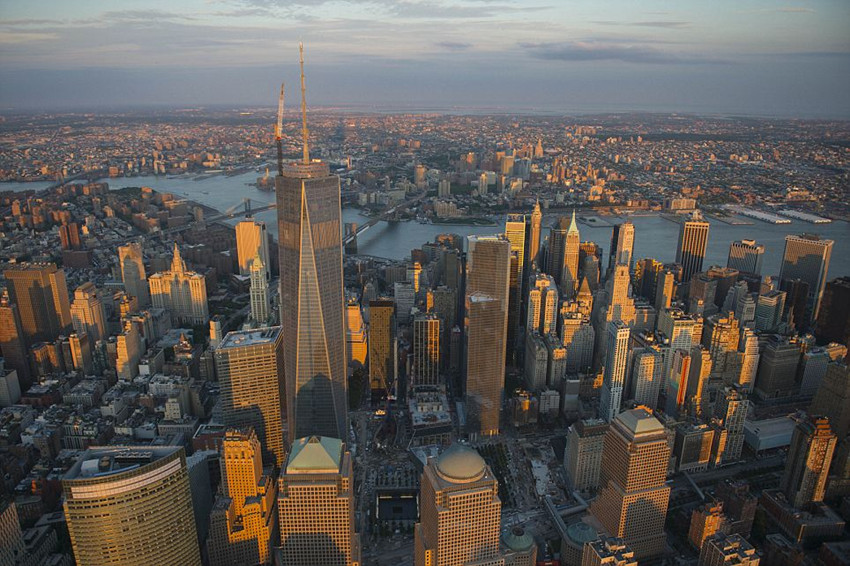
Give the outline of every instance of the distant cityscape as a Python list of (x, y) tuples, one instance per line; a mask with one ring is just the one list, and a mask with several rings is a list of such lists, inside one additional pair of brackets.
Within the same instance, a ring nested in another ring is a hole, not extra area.
[[(850, 123), (688, 115), (517, 116), (307, 112), (302, 59), (300, 112), (269, 109), (187, 109), (98, 114), (5, 114), (0, 125), (0, 565), (135, 565), (428, 566), (837, 565), (850, 563), (850, 356)], [(410, 252), (402, 258), (365, 254), (360, 245), (376, 231)], [(658, 218), (671, 232), (644, 230), (645, 217)], [(709, 261), (709, 243), (723, 250), (724, 262)], [(191, 184), (211, 190), (169, 190)]]

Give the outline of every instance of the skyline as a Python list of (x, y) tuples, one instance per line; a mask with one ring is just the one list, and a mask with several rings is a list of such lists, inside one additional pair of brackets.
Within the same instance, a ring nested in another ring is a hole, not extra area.
[(850, 85), (850, 41), (846, 36), (850, 4), (825, 0), (777, 4), (764, 1), (706, 6), (689, 3), (668, 11), (662, 2), (606, 4), (604, 8), (582, 1), (561, 5), (541, 1), (499, 0), (334, 1), (316, 0), (194, 0), (174, 5), (157, 0), (138, 10), (132, 2), (92, 2), (82, 6), (46, 1), (5, 6), (0, 13), (0, 112), (139, 106), (272, 105), (281, 77), (288, 82), (298, 79), (293, 54), (299, 39), (308, 44), (313, 107), (330, 106), (403, 110), (467, 108), (528, 112), (578, 113), (649, 111), (850, 118), (850, 107), (841, 95)]

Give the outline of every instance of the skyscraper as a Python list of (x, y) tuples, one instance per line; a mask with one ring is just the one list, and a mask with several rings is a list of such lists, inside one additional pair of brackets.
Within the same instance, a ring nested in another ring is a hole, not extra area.
[(731, 242), (727, 262), (727, 267), (736, 269), (740, 272), (760, 275), (765, 247), (754, 240), (743, 239)]
[(850, 277), (841, 277), (827, 283), (823, 297), (821, 308), (818, 314), (816, 334), (821, 339), (827, 342), (835, 342), (846, 345), (850, 348)]
[(823, 501), (828, 473), (838, 438), (833, 432), (828, 418), (806, 416), (798, 421), (793, 433), (780, 486), (788, 501), (797, 508), (801, 508), (808, 503)]
[(579, 255), (581, 242), (579, 232), (576, 221), (575, 210), (573, 210), (569, 227), (566, 234), (564, 248), (564, 258), (563, 269), (560, 281), (560, 289), (566, 295), (570, 297), (574, 296), (578, 288), (579, 280)]
[(128, 294), (138, 299), (139, 307), (144, 308), (151, 304), (148, 284), (144, 264), (141, 244), (136, 242), (131, 242), (118, 248), (119, 260), (121, 275), (125, 290)]
[(261, 256), (256, 254), (250, 264), (250, 294), (251, 318), (262, 325), (267, 323), (270, 319), (271, 313), (271, 309), (269, 299), (268, 282), (266, 264), (262, 261)]
[(338, 177), (330, 174), (328, 164), (310, 160), (308, 142), (302, 56), (302, 102), (303, 160), (284, 167), (275, 179), (279, 232), (279, 248), (281, 272), (281, 326), (287, 338), (283, 346), (286, 381), (286, 398), (290, 440), (314, 435), (342, 438), (348, 437), (346, 356), (342, 259), (340, 186)]
[(313, 436), (295, 440), (278, 482), (278, 505), (280, 536), (279, 563), (289, 566), (355, 566), (360, 564), (360, 541), (355, 529), (354, 515), (355, 511), (354, 480), (351, 456), (340, 439)]
[(140, 566), (178, 564), (189, 566), (201, 564), (186, 461), (183, 447), (124, 447), (117, 446), (88, 449), (63, 477), (64, 511), (76, 563), (80, 566)]
[(561, 216), (555, 225), (550, 230), (546, 252), (545, 273), (551, 275), (560, 286), (564, 268), (566, 240), (570, 224), (566, 217)]
[(655, 294), (655, 300), (654, 304), (656, 311), (660, 312), (664, 309), (669, 308), (675, 295), (676, 281), (676, 276), (672, 271), (664, 269), (658, 276)]
[(74, 329), (78, 334), (86, 333), (92, 341), (105, 340), (109, 336), (106, 324), (106, 316), (101, 296), (94, 284), (87, 281), (76, 289), (74, 295), (74, 301), (71, 305), (70, 313)]
[(690, 281), (694, 274), (701, 271), (706, 252), (710, 226), (708, 222), (703, 220), (702, 214), (698, 210), (693, 212), (690, 219), (681, 224), (676, 255), (676, 262), (682, 265), (682, 274), (681, 281), (685, 283)]
[(253, 218), (246, 218), (236, 225), (237, 258), (240, 274), (247, 276), (251, 274), (251, 264), (258, 255), (266, 269), (266, 276), (270, 279), (271, 266), (268, 245), (268, 237), (265, 222), (260, 221)]
[(601, 418), (607, 422), (611, 422), (620, 411), (625, 383), (625, 377), (628, 359), (630, 330), (626, 324), (619, 320), (615, 320), (608, 323), (607, 330), (607, 338), (608, 342), (599, 412)]
[(350, 299), (347, 301), (345, 314), (346, 322), (346, 349), (348, 357), (347, 364), (356, 363), (363, 367), (366, 366), (368, 351), (368, 344), (366, 327), (363, 320), (360, 303), (355, 299)]
[(415, 566), (462, 566), (468, 564), (501, 564), (499, 557), (499, 538), (501, 519), (501, 502), (498, 495), (498, 481), (481, 456), (472, 448), (456, 444), (448, 448), (437, 458), (430, 457), (422, 475), (420, 497), (420, 521), (415, 525), (414, 562)]
[(222, 485), (222, 494), (217, 497), (210, 518), (210, 529), (207, 546), (211, 566), (220, 566), (269, 564), (273, 561), (271, 551), (276, 542), (278, 520), (277, 505), (277, 487), (275, 478), (263, 474), (263, 465), (260, 442), (252, 428), (242, 430), (228, 429), (222, 439), (220, 461)]
[(209, 319), (209, 314), (205, 278), (201, 274), (187, 269), (178, 247), (175, 242), (171, 270), (152, 275), (148, 280), (153, 307), (163, 308), (170, 313), (173, 324), (206, 325)]
[(487, 435), (498, 434), (505, 374), (505, 362), (511, 249), (509, 241), (501, 237), (485, 236), (468, 236), (467, 280), (465, 300), (466, 314), (466, 385), (465, 392), (468, 414), (468, 431), (474, 435)]
[(284, 406), (283, 362), (282, 358), (283, 334), (280, 327), (271, 327), (227, 333), (214, 352), (216, 369), (221, 389), (221, 405), (223, 424), (236, 428), (252, 427), (266, 452), (265, 461), (282, 464), (284, 456), (283, 438)]
[(373, 397), (386, 395), (394, 381), (393, 344), (394, 340), (393, 319), (395, 304), (392, 300), (382, 299), (369, 301), (369, 335), (368, 346), (370, 385)]
[(532, 278), (528, 295), (527, 308), (526, 333), (537, 331), (544, 335), (554, 333), (557, 326), (558, 304), (558, 290), (554, 280), (550, 275), (538, 274)]
[(26, 391), (32, 383), (27, 346), (17, 306), (12, 302), (7, 289), (4, 289), (0, 301), (0, 352), (8, 369), (16, 370), (22, 391)]
[(808, 284), (808, 293), (806, 305), (806, 312), (803, 320), (794, 320), (798, 327), (805, 328), (813, 321), (817, 319), (819, 312), (833, 247), (833, 240), (823, 239), (816, 235), (808, 234), (803, 234), (798, 236), (788, 234), (785, 238), (785, 247), (780, 272), (780, 281), (799, 279)]
[(541, 268), (540, 253), (541, 236), (542, 214), (538, 199), (535, 203), (533, 211), (529, 218), (528, 231), (526, 238), (527, 245), (525, 254), (526, 264), (530, 267), (534, 267)]
[(601, 419), (585, 419), (573, 423), (568, 429), (564, 454), (564, 466), (571, 488), (586, 493), (595, 492), (599, 486), (599, 479), (602, 462), (602, 455), (604, 443), (604, 436), (608, 429), (608, 423)]
[(600, 478), (600, 495), (590, 506), (590, 513), (598, 520), (609, 535), (624, 539), (634, 551), (637, 558), (641, 560), (659, 555), (663, 551), (665, 537), (664, 526), (669, 501), (670, 487), (665, 484), (670, 452), (664, 425), (643, 407), (617, 414), (605, 435)]
[(508, 343), (512, 348), (515, 344), (516, 329), (520, 324), (520, 318), (524, 272), (525, 268), (526, 228), (526, 220), (524, 215), (518, 214), (509, 214), (506, 221), (505, 236), (511, 245), (511, 252), (516, 254), (515, 266), (512, 262), (513, 269), (510, 279), (509, 302)]
[(11, 264), (4, 272), (4, 276), (9, 284), (10, 300), (17, 305), (26, 342), (30, 345), (44, 341), (53, 341), (61, 334), (69, 331), (72, 324), (70, 313), (70, 302), (64, 272), (51, 263)]
[(626, 264), (631, 270), (633, 256), (634, 238), (635, 234), (634, 225), (629, 221), (613, 226), (609, 257), (608, 271), (612, 271), (615, 265), (620, 264)]
[(421, 314), (414, 317), (413, 328), (413, 360), (411, 386), (415, 387), (423, 385), (432, 386), (440, 385), (440, 343), (441, 327), (440, 320), (435, 314)]

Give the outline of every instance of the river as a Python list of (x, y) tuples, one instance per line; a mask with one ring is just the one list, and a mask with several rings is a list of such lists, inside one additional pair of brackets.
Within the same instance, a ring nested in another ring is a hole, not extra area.
[[(850, 224), (839, 220), (821, 226), (794, 219), (790, 224), (776, 225), (748, 219), (752, 225), (731, 225), (709, 219), (711, 225), (705, 266), (726, 264), (729, 244), (738, 239), (755, 239), (766, 247), (763, 265), (763, 275), (778, 275), (784, 246), (784, 236), (810, 232), (835, 240), (827, 279), (850, 275)], [(247, 198), (257, 203), (273, 203), (274, 193), (259, 190), (248, 184), (255, 181), (258, 173), (250, 172), (232, 177), (220, 175), (194, 180), (195, 174), (170, 178), (149, 176), (130, 178), (108, 179), (111, 189), (132, 186), (149, 186), (160, 192), (169, 192), (201, 203), (223, 211)], [(412, 221), (396, 223), (380, 222), (358, 237), (358, 251), (362, 254), (398, 259), (408, 257), (411, 251), (441, 233), (450, 232), (464, 236), (472, 234), (495, 234), (504, 230), (504, 220), (500, 225), (491, 227), (423, 224)], [(631, 220), (635, 226), (635, 258), (652, 257), (664, 262), (674, 262), (679, 225), (657, 214), (649, 214), (642, 216), (632, 216)], [(606, 222), (618, 222), (617, 218), (603, 217), (600, 226), (579, 225), (581, 239), (596, 241), (607, 254), (610, 244), (611, 227)], [(50, 183), (0, 183), (0, 190), (42, 189)], [(359, 214), (359, 209), (347, 208), (343, 210), (343, 221), (361, 224), (369, 219)], [(273, 234), (277, 235), (276, 212), (272, 210), (257, 215), (258, 219), (264, 220)], [(546, 215), (543, 220), (545, 226), (554, 223), (555, 215)]]

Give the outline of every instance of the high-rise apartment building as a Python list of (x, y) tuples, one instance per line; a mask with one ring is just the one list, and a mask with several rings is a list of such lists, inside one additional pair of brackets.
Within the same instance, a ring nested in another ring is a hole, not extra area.
[(475, 435), (487, 435), (498, 434), (505, 374), (505, 359), (507, 332), (508, 290), (509, 285), (511, 256), (510, 242), (504, 238), (489, 236), (468, 236), (467, 280), (465, 297), (466, 317), (465, 321), (466, 357), (466, 393), (469, 433)]
[(392, 300), (382, 299), (369, 301), (369, 333), (368, 346), (370, 386), (373, 396), (386, 395), (395, 379), (394, 372), (394, 324), (393, 324), (395, 304)]
[(693, 275), (701, 271), (706, 252), (710, 225), (703, 217), (698, 210), (692, 213), (690, 219), (681, 224), (676, 255), (676, 262), (682, 265), (681, 282), (689, 282)]
[(837, 442), (837, 438), (831, 428), (829, 419), (825, 417), (807, 416), (798, 421), (793, 433), (780, 486), (790, 504), (800, 509), (808, 503), (823, 501), (829, 469)]
[(615, 538), (603, 537), (596, 540), (585, 543), (583, 549), (581, 560), (581, 566), (637, 566), (638, 563), (633, 550), (629, 547), (623, 539)]
[(455, 444), (448, 448), (437, 458), (430, 458), (422, 474), (420, 497), (420, 521), (415, 525), (414, 562), (415, 566), (461, 566), (469, 564), (503, 564), (499, 557), (499, 538), (501, 519), (501, 502), (498, 495), (498, 482), (490, 469), (478, 453), (470, 447)]
[(806, 328), (808, 324), (817, 319), (819, 312), (833, 247), (834, 241), (829, 239), (823, 239), (816, 235), (808, 234), (797, 235), (786, 235), (785, 240), (785, 247), (780, 272), (780, 281), (793, 280), (800, 280), (808, 284), (808, 294), (806, 298), (806, 311), (803, 320), (794, 320), (798, 327)]
[(411, 382), (412, 387), (425, 385), (432, 386), (440, 385), (440, 352), (441, 320), (434, 314), (420, 314), (415, 317), (413, 323), (413, 358)]
[(821, 307), (817, 319), (816, 335), (823, 340), (829, 342), (836, 342), (850, 347), (850, 277), (843, 277), (832, 280), (826, 284)]
[(605, 436), (600, 477), (600, 494), (590, 507), (591, 514), (598, 520), (609, 535), (624, 539), (634, 551), (637, 558), (641, 560), (659, 555), (663, 551), (665, 537), (664, 526), (669, 500), (670, 488), (665, 482), (669, 462), (670, 450), (664, 425), (643, 407), (619, 413), (613, 420)]
[(348, 438), (347, 395), (347, 377), (342, 260), (340, 187), (339, 177), (329, 173), (328, 165), (319, 161), (311, 161), (307, 144), (306, 107), (303, 116), (305, 140), (303, 161), (287, 165), (275, 179), (279, 233), (279, 249), (281, 272), (281, 325), (287, 338), (283, 346), (285, 366), (287, 415), (289, 420), (289, 441), (315, 435), (335, 438)]
[(558, 305), (558, 289), (553, 277), (543, 274), (537, 274), (531, 278), (527, 304), (526, 332), (530, 333), (536, 331), (543, 335), (554, 333), (557, 327)]
[(249, 269), (250, 273), (250, 289), (249, 293), (252, 319), (262, 325), (269, 322), (271, 315), (271, 307), (269, 297), (267, 269), (259, 254), (254, 256)]
[(207, 325), (209, 317), (205, 276), (187, 269), (178, 247), (175, 242), (171, 270), (152, 275), (148, 280), (153, 307), (163, 308), (170, 313), (173, 324)]
[(747, 239), (733, 241), (730, 245), (727, 262), (727, 267), (735, 269), (743, 273), (747, 273), (757, 275), (761, 275), (762, 264), (765, 248), (762, 244), (757, 244), (755, 240)]
[(75, 331), (80, 334), (87, 333), (92, 341), (104, 340), (109, 337), (106, 321), (106, 316), (101, 296), (94, 284), (87, 281), (76, 289), (74, 295), (74, 300), (71, 306), (70, 312), (73, 326)]
[(22, 391), (26, 391), (32, 384), (29, 360), (26, 341), (17, 306), (11, 299), (6, 288), (0, 296), (0, 352), (7, 368), (16, 370)]
[(632, 264), (635, 232), (634, 225), (629, 221), (613, 226), (610, 248), (608, 268), (609, 272), (613, 270), (614, 266), (618, 264), (623, 264), (631, 268)]
[(216, 370), (221, 390), (220, 401), (224, 426), (236, 428), (252, 427), (265, 450), (264, 460), (281, 465), (284, 457), (283, 426), (285, 421), (282, 347), (284, 342), (281, 327), (269, 327), (227, 333), (214, 352)]
[(277, 487), (275, 478), (264, 474), (260, 443), (253, 429), (248, 428), (241, 430), (231, 429), (226, 431), (221, 441), (220, 459), (222, 493), (216, 498), (210, 517), (210, 525), (207, 548), (211, 566), (252, 566), (272, 563), (272, 548), (278, 541)]
[(68, 332), (72, 326), (69, 297), (64, 272), (51, 263), (25, 263), (8, 266), (4, 272), (10, 294), (10, 300), (17, 305), (25, 340), (28, 345), (55, 340), (59, 335)]
[(620, 320), (615, 320), (608, 323), (607, 330), (607, 335), (608, 342), (599, 412), (601, 418), (607, 422), (611, 422), (620, 410), (624, 391), (629, 349), (630, 328)]
[(355, 511), (354, 480), (351, 454), (340, 439), (313, 436), (295, 440), (278, 482), (278, 505), (280, 540), (277, 563), (289, 566), (359, 566), (361, 553), (359, 536), (355, 529)]
[(258, 255), (266, 269), (266, 277), (270, 278), (271, 267), (269, 251), (267, 228), (264, 222), (251, 218), (245, 218), (235, 226), (237, 249), (237, 257), (240, 274), (244, 276), (251, 276), (251, 264)]
[(602, 461), (602, 454), (605, 434), (608, 429), (608, 423), (601, 419), (586, 419), (577, 421), (569, 427), (566, 437), (566, 443), (564, 455), (564, 466), (571, 488), (584, 493), (595, 492), (599, 486), (599, 480)]
[(120, 270), (125, 291), (130, 295), (137, 298), (140, 309), (151, 305), (149, 289), (143, 259), (142, 247), (140, 243), (136, 242), (132, 242), (118, 247), (119, 263)]
[(190, 566), (201, 564), (189, 479), (183, 447), (115, 447), (89, 448), (63, 478), (64, 513), (77, 566), (141, 566), (175, 564)]

